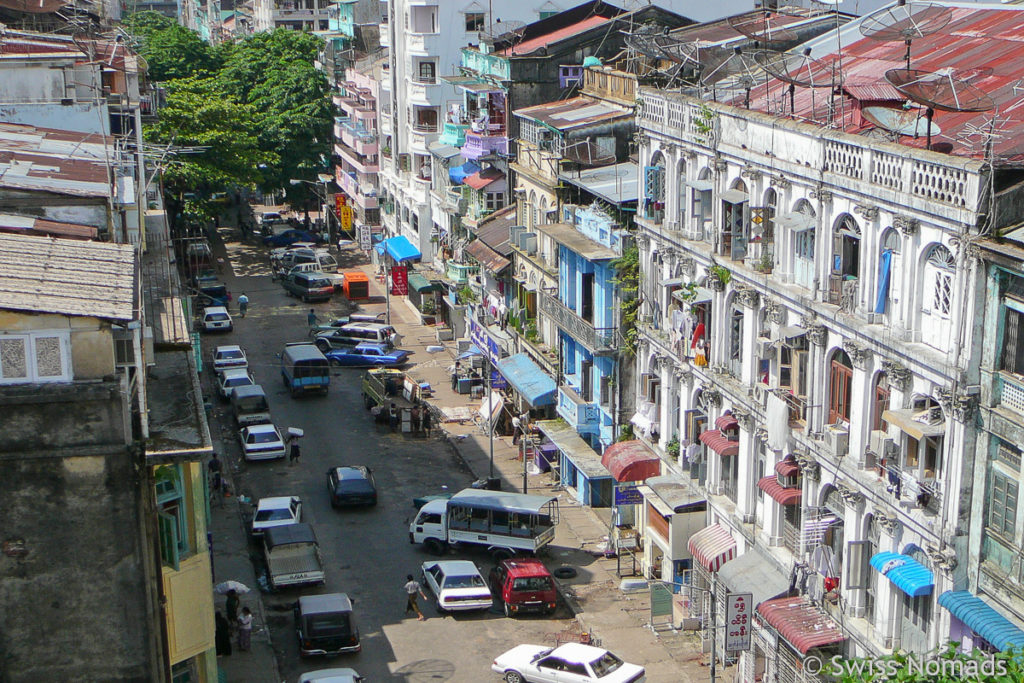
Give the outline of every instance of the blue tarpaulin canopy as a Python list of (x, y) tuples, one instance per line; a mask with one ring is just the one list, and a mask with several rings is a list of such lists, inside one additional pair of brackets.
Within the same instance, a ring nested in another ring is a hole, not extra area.
[(557, 389), (555, 381), (536, 364), (523, 352), (498, 361), (496, 365), (498, 371), (533, 408), (554, 404)]
[(470, 345), (468, 350), (458, 355), (456, 359), (459, 360), (464, 360), (476, 356), (482, 356), (483, 352), (475, 345)]
[(907, 595), (911, 597), (917, 597), (931, 594), (934, 588), (934, 578), (932, 572), (910, 556), (889, 552), (879, 552), (870, 559), (870, 565), (886, 577), (898, 588)]
[(449, 169), (449, 176), (451, 181), (456, 184), (462, 184), (466, 177), (477, 173), (481, 170), (480, 166), (471, 160), (467, 160), (464, 164)]
[(406, 237), (400, 235), (388, 239), (383, 242), (377, 247), (380, 254), (386, 252), (395, 262), (401, 263), (405, 261), (414, 260), (421, 258), (421, 252), (413, 245), (409, 241)]
[(1024, 631), (1016, 626), (980, 598), (967, 591), (947, 591), (938, 597), (938, 603), (945, 608), (956, 618), (999, 650), (1004, 651), (1013, 648), (1024, 647)]

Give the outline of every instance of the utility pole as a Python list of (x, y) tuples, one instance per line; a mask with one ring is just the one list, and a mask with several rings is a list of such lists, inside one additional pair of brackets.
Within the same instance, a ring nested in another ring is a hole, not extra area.
[(490, 344), (488, 344), (485, 353), (485, 357), (487, 361), (487, 375), (486, 379), (487, 393), (486, 401), (488, 407), (489, 461), (489, 478), (494, 478), (494, 440), (493, 435), (495, 423), (494, 408), (492, 400), (492, 368), (490, 354)]

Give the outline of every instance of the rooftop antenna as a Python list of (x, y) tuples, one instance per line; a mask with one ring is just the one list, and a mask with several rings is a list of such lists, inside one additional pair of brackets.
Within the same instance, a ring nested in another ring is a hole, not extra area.
[(700, 83), (705, 86), (721, 86), (727, 89), (743, 89), (745, 93), (745, 107), (749, 109), (749, 100), (750, 90), (756, 85), (757, 79), (763, 72), (760, 66), (753, 58), (752, 54), (744, 53), (741, 47), (737, 46), (723, 58), (713, 61), (700, 71)]
[(747, 13), (729, 17), (728, 22), (732, 28), (750, 39), (766, 44), (796, 41), (798, 37), (796, 33), (778, 25), (779, 18), (785, 15), (770, 12), (766, 5), (762, 13)]
[(927, 130), (927, 149), (931, 149), (931, 127), (935, 110), (954, 112), (982, 112), (994, 109), (995, 105), (991, 97), (986, 93), (966, 80), (955, 75), (952, 69), (944, 69), (933, 72), (906, 68), (908, 69), (891, 69), (885, 73), (885, 79), (910, 100), (926, 106)]
[(616, 158), (614, 154), (602, 148), (588, 137), (584, 140), (580, 140), (565, 147), (562, 154), (563, 159), (584, 166), (594, 167), (603, 166), (613, 163)]
[(865, 17), (860, 24), (860, 30), (863, 36), (875, 40), (886, 42), (904, 41), (906, 48), (905, 60), (907, 69), (911, 69), (911, 47), (913, 40), (937, 33), (947, 25), (952, 17), (952, 8), (927, 2), (900, 0), (897, 5), (881, 9)]
[(807, 48), (799, 52), (792, 51), (778, 52), (763, 51), (754, 55), (754, 60), (768, 73), (777, 79), (789, 84), (788, 91), (790, 96), (791, 112), (795, 116), (795, 88), (798, 86), (812, 89), (812, 111), (815, 111), (814, 90), (820, 88), (830, 88), (834, 91), (841, 83), (841, 75), (836, 65), (811, 58), (811, 48)]

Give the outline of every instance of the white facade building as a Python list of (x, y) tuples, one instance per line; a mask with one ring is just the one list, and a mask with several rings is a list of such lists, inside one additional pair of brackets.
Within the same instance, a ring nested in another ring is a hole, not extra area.
[(334, 3), (329, 0), (253, 0), (253, 30), (257, 32), (272, 31), (277, 28), (286, 28), (302, 31), (327, 31), (329, 27), (329, 12)]

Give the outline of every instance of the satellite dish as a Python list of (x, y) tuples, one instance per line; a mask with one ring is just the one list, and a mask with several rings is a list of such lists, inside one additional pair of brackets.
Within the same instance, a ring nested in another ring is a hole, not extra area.
[(731, 53), (701, 69), (700, 82), (706, 86), (719, 84), (728, 88), (749, 90), (755, 86), (758, 78), (763, 72), (751, 55), (742, 52), (738, 46)]
[(886, 80), (909, 99), (937, 110), (953, 112), (981, 112), (993, 109), (995, 105), (991, 97), (981, 89), (956, 76), (951, 68), (933, 72), (911, 69), (891, 69), (885, 73)]
[(904, 136), (919, 137), (924, 136), (928, 137), (935, 136), (941, 133), (940, 126), (928, 119), (926, 111), (917, 108), (911, 109), (898, 109), (880, 106), (870, 106), (862, 108), (861, 115), (865, 119), (879, 128)]
[(785, 42), (793, 41), (798, 39), (797, 34), (779, 25), (779, 20), (782, 15), (766, 11), (755, 15), (748, 14), (729, 17), (728, 22), (735, 30), (747, 37), (764, 43)]
[(705, 41), (698, 40), (687, 42), (676, 41), (669, 36), (659, 36), (654, 39), (655, 44), (661, 49), (665, 56), (674, 61), (690, 65), (694, 68), (715, 64), (727, 58), (731, 53), (728, 49), (713, 45)]
[(635, 31), (631, 32), (623, 31), (624, 41), (628, 47), (638, 52), (651, 59), (662, 59), (668, 56), (655, 44), (656, 34), (650, 27), (642, 26)]
[(879, 10), (867, 16), (861, 21), (860, 30), (865, 37), (885, 42), (896, 41), (903, 41), (907, 48), (905, 57), (908, 70), (910, 66), (911, 45), (913, 40), (939, 32), (948, 24), (952, 17), (952, 8), (927, 2), (908, 2), (900, 0), (899, 4)]
[(609, 152), (592, 142), (590, 138), (585, 139), (565, 147), (562, 154), (563, 159), (586, 166), (602, 166), (614, 163), (615, 159), (615, 154)]
[(766, 71), (777, 79), (790, 84), (803, 87), (817, 88), (834, 87), (839, 85), (841, 80), (839, 72), (836, 65), (811, 58), (809, 49), (801, 52), (778, 52), (764, 51), (754, 54), (754, 60)]

